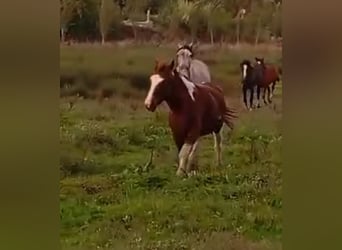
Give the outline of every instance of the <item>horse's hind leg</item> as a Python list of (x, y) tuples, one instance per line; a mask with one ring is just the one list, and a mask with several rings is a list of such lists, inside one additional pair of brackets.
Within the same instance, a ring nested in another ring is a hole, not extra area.
[(222, 138), (221, 129), (219, 132), (215, 133), (215, 132), (213, 133), (214, 137), (214, 146), (216, 153), (216, 157), (217, 165), (220, 166), (222, 165), (222, 151), (221, 153), (222, 147)]
[(274, 94), (276, 82), (275, 80), (272, 84), (271, 90), (270, 99), (272, 99)]
[(272, 87), (274, 86), (270, 87), (272, 86), (268, 86), (268, 102), (271, 103), (272, 103)]
[(266, 92), (270, 93), (269, 92), (269, 86), (267, 87), (265, 87), (263, 92), (263, 96), (264, 104), (267, 105), (268, 103), (266, 97)]

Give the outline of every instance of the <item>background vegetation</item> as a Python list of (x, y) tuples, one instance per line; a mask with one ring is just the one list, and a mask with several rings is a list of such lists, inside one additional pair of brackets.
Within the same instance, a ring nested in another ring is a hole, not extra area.
[[(137, 42), (156, 40), (160, 42), (181, 39), (199, 40), (214, 43), (222, 43), (226, 42), (235, 43), (245, 42), (252, 43), (268, 42), (282, 36), (281, 21), (282, 0), (276, 0), (151, 0), (60, 0), (61, 21), (60, 30), (62, 41), (103, 41), (123, 40), (129, 38)], [(148, 21), (146, 14), (149, 9), (151, 15)]]

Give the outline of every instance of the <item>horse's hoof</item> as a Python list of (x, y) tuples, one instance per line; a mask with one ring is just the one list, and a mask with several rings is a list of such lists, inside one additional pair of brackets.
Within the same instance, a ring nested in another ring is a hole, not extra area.
[(176, 173), (176, 176), (183, 177), (187, 174), (183, 171), (185, 170), (178, 169)]
[(198, 175), (197, 174), (197, 171), (196, 170), (192, 170), (188, 175), (189, 177), (194, 176)]

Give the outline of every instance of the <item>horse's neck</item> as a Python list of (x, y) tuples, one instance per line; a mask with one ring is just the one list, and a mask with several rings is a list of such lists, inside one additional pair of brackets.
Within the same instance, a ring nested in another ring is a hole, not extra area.
[(172, 87), (170, 94), (166, 99), (166, 102), (171, 110), (171, 111), (176, 112), (177, 112), (181, 111), (190, 106), (189, 103), (191, 102), (191, 98), (188, 93), (188, 91), (186, 87), (179, 76), (175, 76), (173, 80)]
[(187, 72), (188, 70), (188, 74), (185, 74), (184, 71), (179, 71), (178, 74), (183, 77), (190, 81), (190, 71), (188, 68)]

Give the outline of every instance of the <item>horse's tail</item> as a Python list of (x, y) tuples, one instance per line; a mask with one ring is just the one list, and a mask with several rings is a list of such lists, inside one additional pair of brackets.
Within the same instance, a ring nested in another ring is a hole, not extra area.
[(231, 129), (233, 130), (234, 129), (234, 125), (233, 121), (234, 117), (235, 119), (238, 118), (237, 113), (236, 111), (232, 109), (227, 107), (227, 104), (225, 107), (225, 111), (223, 115), (223, 120), (226, 125)]
[(277, 81), (280, 81), (280, 75), (281, 77), (283, 72), (282, 71), (282, 67), (280, 66), (279, 65), (277, 69), (278, 73), (278, 75), (277, 79), (278, 77)]
[(207, 83), (209, 84), (207, 86), (211, 87), (214, 91), (214, 96), (218, 97), (219, 102), (220, 104), (219, 105), (221, 108), (223, 122), (231, 129), (233, 130), (234, 126), (233, 120), (234, 118), (238, 118), (237, 113), (234, 109), (228, 107), (225, 101), (224, 93), (223, 88), (219, 85), (211, 83)]

